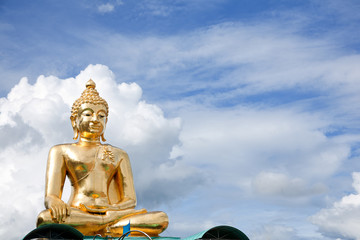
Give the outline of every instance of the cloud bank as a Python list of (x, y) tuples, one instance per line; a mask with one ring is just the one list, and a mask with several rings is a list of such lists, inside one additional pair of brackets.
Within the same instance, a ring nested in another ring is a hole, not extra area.
[(331, 207), (323, 209), (313, 216), (311, 217), (311, 221), (319, 227), (319, 231), (324, 235), (334, 238), (345, 239), (353, 239), (360, 240), (360, 230), (358, 226), (360, 225), (360, 172), (355, 172), (352, 174), (353, 178), (353, 187), (356, 191), (356, 194), (351, 194), (344, 196), (341, 200), (334, 203)]

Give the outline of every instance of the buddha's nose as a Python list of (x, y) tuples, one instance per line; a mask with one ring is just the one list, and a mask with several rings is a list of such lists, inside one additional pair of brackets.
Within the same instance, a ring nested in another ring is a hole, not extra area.
[(98, 116), (94, 115), (93, 114), (92, 121), (93, 122), (99, 122)]

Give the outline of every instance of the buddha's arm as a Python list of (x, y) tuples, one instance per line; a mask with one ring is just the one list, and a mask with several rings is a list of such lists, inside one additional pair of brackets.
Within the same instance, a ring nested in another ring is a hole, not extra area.
[(66, 168), (62, 153), (62, 146), (55, 146), (51, 148), (49, 153), (47, 165), (46, 176), (45, 202), (46, 208), (51, 210), (52, 216), (59, 222), (65, 219), (70, 213), (70, 209), (68, 205), (61, 200), (61, 197), (65, 180), (66, 174)]
[(128, 156), (126, 152), (122, 152), (122, 159), (119, 165), (118, 164), (117, 172), (114, 177), (117, 184), (119, 188), (120, 195), (120, 199), (118, 203), (113, 204), (113, 206), (118, 208), (120, 209), (124, 209), (135, 208), (136, 204), (136, 195), (134, 185), (132, 172), (130, 162)]

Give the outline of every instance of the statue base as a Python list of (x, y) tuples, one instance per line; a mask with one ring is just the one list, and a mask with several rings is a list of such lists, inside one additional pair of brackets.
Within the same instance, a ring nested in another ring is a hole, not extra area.
[(63, 224), (47, 224), (49, 225), (44, 225), (37, 228), (28, 233), (23, 239), (24, 240), (44, 238), (47, 239), (57, 239), (90, 240), (102, 239), (111, 240), (117, 240), (115, 239), (124, 240), (184, 240), (209, 239), (219, 239), (224, 240), (231, 239), (246, 240), (250, 239), (242, 232), (238, 229), (230, 226), (217, 226), (207, 230), (201, 232), (186, 238), (174, 237), (150, 237), (144, 233), (144, 237), (130, 237), (126, 235), (131, 234), (131, 230), (124, 235), (120, 237), (102, 237), (98, 235), (96, 236), (85, 236), (80, 232), (74, 228), (70, 226)]

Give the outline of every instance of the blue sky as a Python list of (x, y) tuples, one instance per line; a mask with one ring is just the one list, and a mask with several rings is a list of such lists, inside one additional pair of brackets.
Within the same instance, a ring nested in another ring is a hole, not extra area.
[[(72, 141), (71, 130), (68, 118), (70, 105), (80, 94), (87, 79), (91, 77), (97, 84), (100, 94), (110, 103), (110, 114), (107, 128), (109, 143), (127, 150), (132, 161), (139, 206), (154, 210), (162, 209), (170, 215), (170, 225), (165, 235), (188, 236), (213, 226), (225, 224), (239, 228), (252, 239), (360, 239), (360, 232), (355, 225), (360, 223), (359, 107), (360, 54), (359, 47), (360, 3), (356, 1), (204, 1), (159, 1), (153, 0), (131, 1), (123, 0), (105, 1), (19, 1), (1, 0), (0, 6), (0, 126), (3, 136), (1, 141), (0, 165), (4, 173), (0, 178), (0, 190), (7, 198), (0, 205), (7, 210), (0, 214), (0, 225), (22, 229), (13, 239), (18, 239), (34, 227), (36, 215), (43, 207), (43, 180), (47, 151), (53, 145)], [(0, 235), (13, 235), (13, 228), (0, 228)], [(30, 203), (22, 199), (23, 195), (32, 196)], [(63, 130), (58, 134), (53, 127)], [(29, 204), (31, 209), (20, 207)], [(11, 189), (18, 189), (15, 195)], [(17, 215), (21, 220), (14, 221)]]

